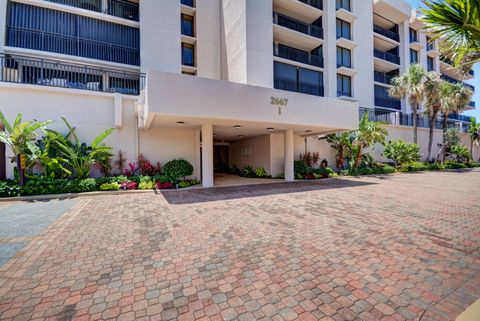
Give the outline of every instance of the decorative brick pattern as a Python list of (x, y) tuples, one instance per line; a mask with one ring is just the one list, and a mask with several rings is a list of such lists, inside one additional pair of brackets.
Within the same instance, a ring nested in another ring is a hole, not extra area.
[[(338, 320), (405, 320), (440, 321), (452, 320), (480, 296), (480, 205), (476, 191), (480, 185), (480, 170), (461, 173), (428, 173), (379, 177), (341, 179), (316, 183), (279, 184), (211, 190), (197, 190), (186, 193), (168, 192), (167, 199), (161, 194), (138, 194), (76, 199), (53, 223), (46, 217), (45, 229), (24, 242), (22, 249), (0, 268), (0, 320)], [(52, 213), (57, 208), (53, 202), (30, 204), (30, 215), (44, 211), (47, 203)], [(0, 208), (0, 218), (6, 210), (27, 204), (20, 203)], [(20, 230), (27, 229), (28, 219), (15, 223)], [(3, 233), (14, 233), (7, 228)]]

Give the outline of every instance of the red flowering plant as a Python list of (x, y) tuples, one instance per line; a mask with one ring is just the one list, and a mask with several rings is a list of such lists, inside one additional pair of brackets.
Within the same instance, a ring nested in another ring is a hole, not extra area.
[(126, 181), (121, 183), (120, 188), (123, 190), (137, 190), (138, 188), (138, 183), (136, 182), (130, 181)]
[(161, 181), (157, 182), (156, 187), (156, 188), (160, 190), (165, 189), (171, 189), (175, 186), (170, 182), (159, 182)]

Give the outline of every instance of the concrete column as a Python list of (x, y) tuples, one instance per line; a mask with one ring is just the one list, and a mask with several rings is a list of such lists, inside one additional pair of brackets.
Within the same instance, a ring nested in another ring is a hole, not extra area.
[(285, 153), (285, 180), (288, 181), (294, 181), (295, 177), (294, 176), (294, 140), (293, 131), (294, 130), (290, 129), (285, 131), (284, 135)]
[(213, 156), (213, 126), (210, 124), (203, 124), (202, 127), (202, 187), (214, 187)]

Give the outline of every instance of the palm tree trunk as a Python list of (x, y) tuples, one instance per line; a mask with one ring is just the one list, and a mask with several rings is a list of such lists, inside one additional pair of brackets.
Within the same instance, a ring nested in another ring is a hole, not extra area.
[(359, 149), (356, 156), (355, 165), (356, 168), (360, 167), (362, 155), (362, 148), (359, 148)]
[(448, 113), (444, 113), (443, 116), (443, 128), (442, 143), (443, 141), (442, 148), (442, 164), (445, 163), (446, 155), (446, 134), (448, 127)]
[(430, 119), (429, 128), (429, 139), (427, 156), (426, 161), (429, 162), (430, 160), (431, 153), (432, 147), (433, 142), (434, 130), (435, 125), (436, 117), (434, 114)]
[(413, 110), (413, 122), (414, 132), (413, 141), (416, 145), (417, 143), (418, 125), (417, 120), (418, 108), (417, 104), (413, 104), (412, 106)]

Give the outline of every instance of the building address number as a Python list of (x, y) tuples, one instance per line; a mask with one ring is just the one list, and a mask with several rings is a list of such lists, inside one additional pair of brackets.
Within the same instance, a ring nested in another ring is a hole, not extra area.
[(273, 97), (272, 95), (271, 99), (271, 103), (272, 105), (281, 106), (287, 106), (288, 102), (288, 100), (287, 98)]

